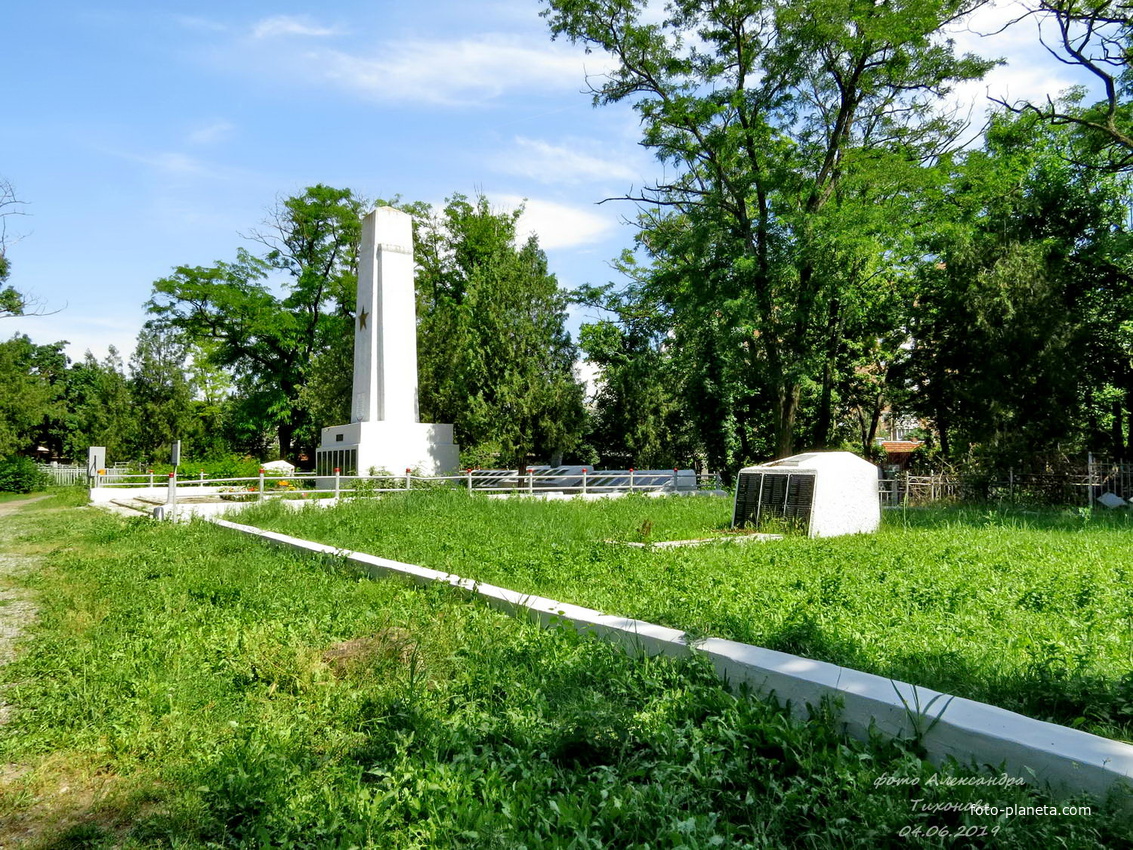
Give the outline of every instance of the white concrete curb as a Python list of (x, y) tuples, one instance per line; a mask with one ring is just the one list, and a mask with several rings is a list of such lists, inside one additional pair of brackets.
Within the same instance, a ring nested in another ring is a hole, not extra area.
[(938, 763), (952, 757), (962, 764), (991, 767), (1065, 797), (1085, 792), (1101, 799), (1116, 791), (1128, 806), (1133, 797), (1133, 746), (1052, 723), (1036, 720), (1004, 709), (863, 672), (716, 637), (693, 642), (681, 631), (638, 620), (605, 615), (595, 610), (477, 582), (453, 574), (333, 547), (212, 517), (212, 523), (294, 549), (344, 558), (361, 566), (373, 577), (400, 577), (422, 585), (439, 581), (477, 594), (494, 607), (515, 616), (524, 615), (546, 625), (566, 625), (616, 643), (628, 651), (679, 656), (695, 651), (707, 655), (720, 678), (733, 687), (741, 684), (790, 706), (795, 716), (806, 717), (807, 705), (818, 705), (824, 698), (837, 697), (842, 703), (842, 719), (849, 734), (864, 740), (872, 730), (894, 737), (909, 737), (922, 732), (921, 742), (930, 759)]

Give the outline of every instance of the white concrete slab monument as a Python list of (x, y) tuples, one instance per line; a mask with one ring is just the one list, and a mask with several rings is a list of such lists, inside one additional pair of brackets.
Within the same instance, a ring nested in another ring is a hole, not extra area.
[(825, 537), (876, 531), (880, 523), (877, 467), (850, 452), (813, 452), (739, 470), (733, 521), (734, 526), (798, 525), (799, 530), (811, 537)]
[(458, 471), (460, 450), (453, 442), (453, 425), (419, 422), (412, 218), (407, 214), (388, 206), (376, 208), (363, 218), (358, 267), (358, 282), (354, 342), (352, 422), (322, 429), (316, 465), (318, 475), (332, 475), (337, 467), (343, 475), (385, 471), (399, 475), (409, 468), (425, 476)]

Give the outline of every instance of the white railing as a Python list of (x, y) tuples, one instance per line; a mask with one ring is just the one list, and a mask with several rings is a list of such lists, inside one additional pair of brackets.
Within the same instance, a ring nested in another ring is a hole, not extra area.
[(290, 475), (269, 475), (262, 471), (256, 477), (206, 478), (202, 471), (198, 476), (152, 473), (110, 475), (106, 470), (97, 477), (96, 488), (103, 499), (116, 491), (129, 499), (132, 494), (175, 506), (179, 499), (198, 498), (237, 502), (251, 502), (277, 498), (317, 500), (331, 498), (358, 497), (417, 489), (458, 488), (472, 493), (567, 494), (606, 494), (618, 492), (688, 492), (721, 487), (720, 477), (715, 474), (698, 474), (691, 470), (637, 470), (595, 471), (588, 467), (532, 468), (521, 470), (467, 470), (457, 474), (441, 476), (418, 475), (408, 469), (404, 474), (346, 475), (337, 472), (329, 476), (300, 472)]
[[(49, 476), (56, 485), (66, 486), (84, 484), (89, 484), (88, 468), (84, 465), (36, 464), (39, 471)], [(104, 483), (118, 481), (125, 473), (125, 467), (113, 467), (103, 471), (102, 479)]]

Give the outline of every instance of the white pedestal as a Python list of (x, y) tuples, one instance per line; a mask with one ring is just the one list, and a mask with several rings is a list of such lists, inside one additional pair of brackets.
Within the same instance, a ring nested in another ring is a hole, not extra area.
[(453, 443), (453, 426), (449, 424), (373, 421), (322, 428), (321, 444), (317, 451), (317, 472), (321, 475), (332, 475), (336, 466), (345, 474), (368, 474), (371, 470), (402, 474), (409, 468), (422, 475), (440, 475), (458, 472), (459, 466), (459, 447)]

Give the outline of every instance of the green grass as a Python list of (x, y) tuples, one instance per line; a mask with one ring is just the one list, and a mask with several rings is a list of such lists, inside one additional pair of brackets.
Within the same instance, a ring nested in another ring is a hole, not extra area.
[(471, 500), (461, 494), (407, 494), (296, 515), (268, 505), (249, 515), (249, 521), (297, 536), (436, 568), (490, 583), (687, 630), (694, 634), (719, 636), (823, 660), (923, 685), (1124, 740), (1133, 740), (1133, 524), (1127, 514), (939, 509), (887, 513), (880, 533), (818, 540), (793, 538), (771, 543), (645, 551), (607, 542), (642, 540), (645, 527), (653, 540), (702, 536), (727, 529), (732, 504), (727, 499), (626, 499), (602, 503)]
[[(18, 661), (1, 670), (18, 713), (0, 735), (0, 835), (29, 847), (123, 847), (640, 848), (956, 846), (951, 838), (904, 839), (901, 830), (972, 829), (964, 847), (1121, 847), (1127, 826), (1096, 807), (1092, 816), (995, 818), (954, 810), (981, 799), (1000, 806), (1048, 803), (1027, 789), (933, 786), (936, 771), (916, 758), (915, 746), (842, 739), (829, 708), (802, 724), (759, 699), (733, 699), (701, 662), (629, 659), (603, 643), (513, 620), (452, 591), (364, 579), (340, 561), (289, 554), (206, 524), (175, 526), (56, 507), (6, 517), (0, 535), (4, 551), (37, 554), (41, 568), (22, 580), (37, 591), (41, 613)], [(878, 785), (886, 775), (903, 777), (912, 784)], [(944, 810), (913, 809), (916, 799)], [(447, 523), (433, 534), (450, 537)]]

